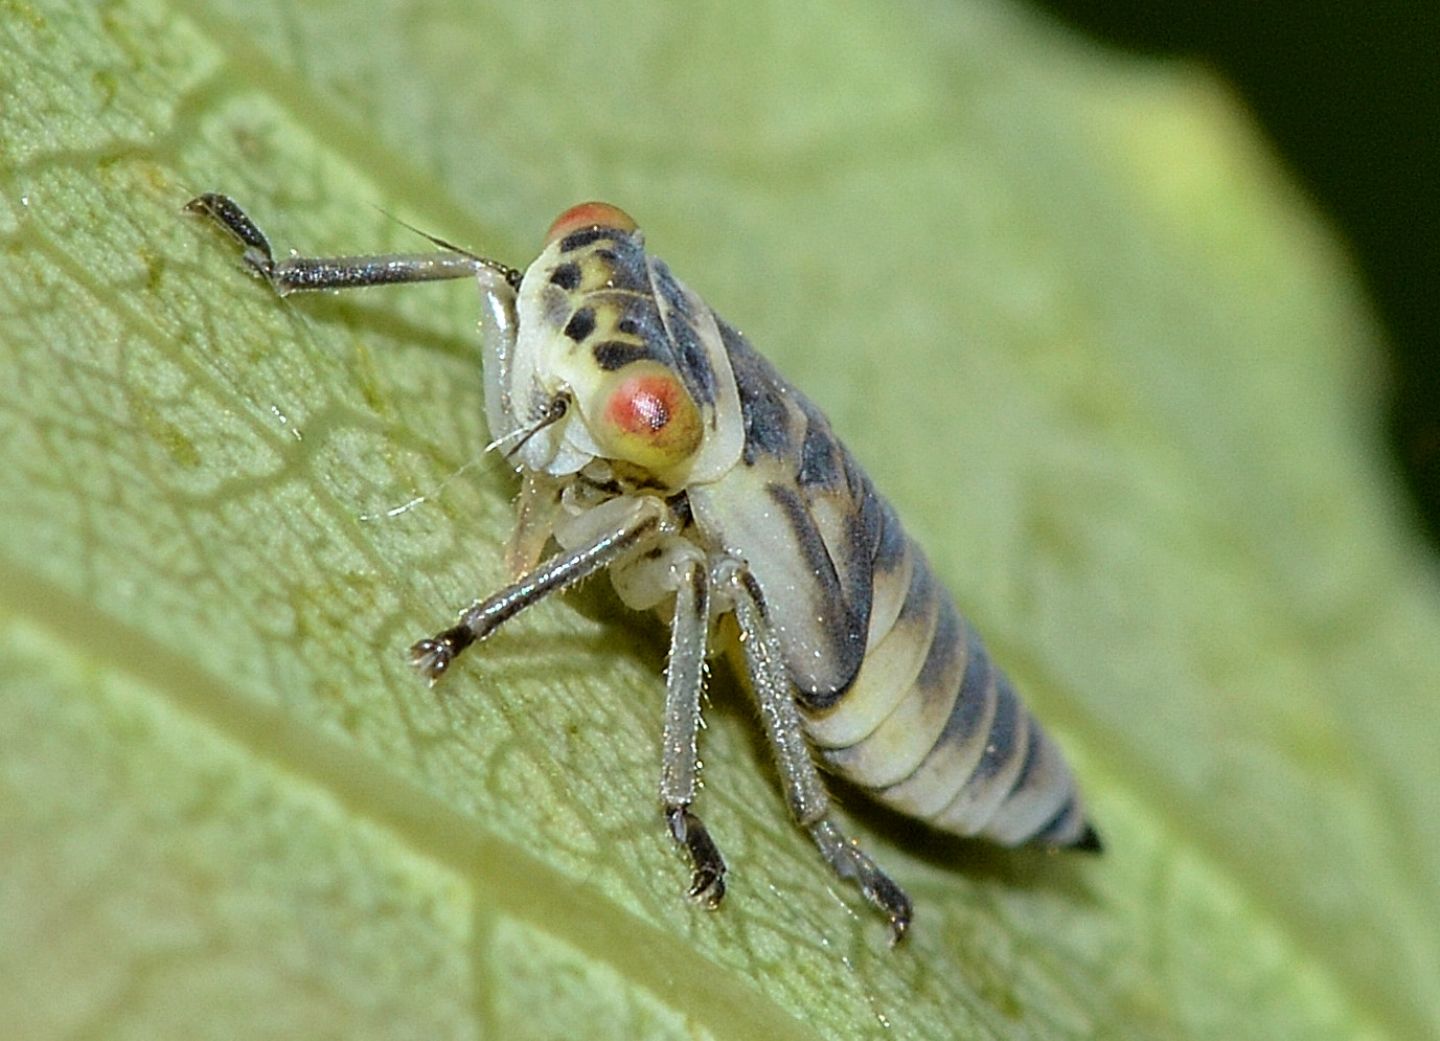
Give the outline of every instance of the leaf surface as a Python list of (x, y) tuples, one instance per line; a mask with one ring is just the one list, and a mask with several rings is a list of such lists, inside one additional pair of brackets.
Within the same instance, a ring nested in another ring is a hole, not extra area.
[[(19, 1037), (990, 1038), (1422, 1038), (1440, 1033), (1439, 595), (1377, 445), (1375, 336), (1345, 260), (1217, 84), (1194, 68), (1116, 60), (1007, 3), (473, 5), (457, 0), (357, 4), (138, 0), (95, 6), (8, 0), (0, 6), (0, 831), (0, 1017)], [(734, 677), (716, 672), (702, 807), (735, 872), (723, 910), (695, 909), (655, 810), (664, 636), (596, 586), (519, 618), (429, 694), (404, 667), (403, 648), (499, 582), (514, 481), (485, 445), (473, 291), (460, 284), (281, 302), (241, 271), (231, 243), (178, 214), (189, 195), (216, 188), (241, 198), (281, 247), (324, 253), (417, 248), (401, 219), (511, 263), (528, 263), (552, 215), (579, 198), (609, 198), (636, 214), (656, 251), (826, 409), (1075, 761), (1109, 846), (1103, 859), (1004, 853), (932, 839), (844, 799), (855, 833), (916, 897), (918, 926), (899, 952), (790, 824)]]

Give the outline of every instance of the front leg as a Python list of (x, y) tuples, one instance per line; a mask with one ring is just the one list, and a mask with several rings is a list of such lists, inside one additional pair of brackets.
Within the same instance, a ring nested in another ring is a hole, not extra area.
[(443, 248), (436, 252), (335, 257), (314, 257), (295, 255), (277, 261), (267, 237), (243, 209), (230, 197), (212, 191), (191, 199), (184, 207), (186, 212), (215, 222), (244, 248), (243, 259), (255, 274), (269, 283), (281, 297), (294, 292), (361, 288), (472, 277), (492, 291), (513, 292), (521, 279), (518, 271), (497, 262), (478, 257), (431, 236), (424, 236)]
[(447, 670), (455, 658), (473, 643), (482, 640), (521, 611), (553, 593), (558, 592), (607, 567), (638, 546), (665, 533), (670, 511), (661, 500), (644, 496), (631, 501), (625, 514), (612, 526), (571, 551), (555, 555), (528, 574), (463, 612), (457, 625), (415, 643), (410, 650), (410, 662), (433, 685)]

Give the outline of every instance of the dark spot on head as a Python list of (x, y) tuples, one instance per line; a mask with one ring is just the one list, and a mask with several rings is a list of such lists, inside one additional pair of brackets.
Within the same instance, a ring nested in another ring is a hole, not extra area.
[(560, 243), (560, 252), (565, 253), (573, 251), (601, 239), (611, 238), (615, 233), (613, 229), (596, 227), (576, 231), (566, 236)]
[(633, 336), (639, 332), (639, 328), (636, 322), (628, 316), (618, 321), (617, 328), (620, 333)]
[(646, 346), (611, 340), (596, 344), (591, 350), (598, 365), (605, 371), (614, 371), (632, 362), (649, 356), (650, 352)]
[(583, 307), (575, 311), (563, 330), (565, 335), (578, 343), (583, 340), (592, 333), (596, 325), (595, 312), (591, 307)]
[(581, 271), (579, 265), (573, 262), (566, 262), (557, 266), (551, 274), (549, 280), (553, 284), (565, 290), (574, 290), (579, 286), (581, 279)]

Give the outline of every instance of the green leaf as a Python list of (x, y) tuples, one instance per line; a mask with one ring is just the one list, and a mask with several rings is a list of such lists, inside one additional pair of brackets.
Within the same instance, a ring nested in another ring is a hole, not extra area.
[[(1378, 449), (1376, 337), (1345, 260), (1218, 83), (1196, 68), (1116, 59), (1007, 3), (474, 4), (2, 0), (0, 10), (0, 864), (0, 1019), (13, 1037), (202, 1038), (1422, 1038), (1440, 1033), (1439, 590)], [(417, 247), (403, 220), (512, 263), (528, 263), (551, 216), (579, 198), (607, 197), (637, 214), (654, 249), (825, 407), (1076, 762), (1109, 847), (1102, 859), (999, 852), (929, 838), (845, 800), (856, 834), (916, 897), (917, 925), (901, 950), (791, 826), (734, 677), (718, 673), (706, 739), (703, 811), (735, 871), (725, 907), (710, 915), (683, 899), (686, 874), (655, 812), (663, 637), (652, 619), (624, 614), (600, 585), (520, 618), (429, 693), (407, 672), (402, 649), (499, 581), (514, 481), (484, 446), (473, 292), (461, 284), (282, 302), (242, 272), (230, 242), (179, 213), (189, 195), (217, 188), (237, 196), (284, 248), (339, 252)]]

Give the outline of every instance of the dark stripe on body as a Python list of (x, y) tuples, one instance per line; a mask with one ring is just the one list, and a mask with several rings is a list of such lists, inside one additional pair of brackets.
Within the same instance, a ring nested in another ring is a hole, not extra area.
[(1010, 790), (1011, 793), (1021, 791), (1028, 782), (1038, 760), (1043, 738), (1040, 727), (1034, 723), (1032, 718), (1024, 759), (1020, 770)]
[(819, 589), (817, 598), (822, 610), (838, 609), (838, 617), (831, 617), (824, 633), (835, 672), (842, 678), (835, 685), (817, 689), (806, 688), (796, 681), (796, 692), (807, 709), (821, 710), (835, 703), (852, 684), (865, 654), (868, 618), (868, 596), (864, 616), (858, 616), (853, 604), (842, 592), (842, 580), (809, 511), (798, 495), (789, 486), (771, 483), (766, 491), (783, 512), (806, 564)]
[(650, 266), (652, 282), (656, 296), (670, 310), (674, 312), (681, 318), (693, 322), (696, 316), (685, 293), (665, 263), (657, 258), (650, 258)]
[(716, 397), (716, 379), (710, 359), (697, 327), (699, 318), (686, 293), (663, 262), (656, 258), (650, 258), (649, 267), (654, 295), (660, 306), (660, 316), (672, 344), (676, 367), (693, 399), (702, 407), (712, 405)]
[(1069, 797), (1049, 820), (1036, 831), (1029, 841), (1040, 844), (1053, 844), (1060, 840), (1065, 832), (1070, 830), (1070, 819), (1077, 811), (1077, 795), (1073, 790)]
[(622, 341), (609, 340), (598, 343), (591, 348), (592, 354), (598, 366), (605, 371), (614, 371), (635, 361), (652, 356), (652, 352), (644, 345)]
[[(874, 492), (869, 480), (819, 411), (779, 376), (740, 332), (716, 317), (736, 381), (745, 437), (742, 459), (747, 466), (778, 465), (795, 483), (772, 481), (767, 487), (793, 534), (808, 573), (815, 575), (815, 602), (833, 615), (844, 606), (846, 617), (829, 619), (830, 641), (835, 650), (835, 690), (796, 690), (801, 707), (820, 723), (822, 711), (845, 712), (844, 694), (850, 689), (867, 653), (892, 634), (899, 636), (928, 621), (939, 597), (938, 618), (918, 674), (896, 703), (915, 697), (939, 708), (932, 699), (955, 697), (938, 735), (908, 779), (914, 790), (894, 795), (900, 806), (929, 794), (934, 820), (941, 821), (956, 802), (1004, 819), (1004, 801), (1030, 783), (1046, 783), (1049, 772), (1040, 770), (1048, 740), (1019, 700), (1008, 678), (993, 662), (982, 641), (937, 582), (921, 551), (909, 540), (893, 507)], [(905, 567), (910, 553), (910, 581), (895, 621), (867, 647), (869, 615), (877, 578)], [(1078, 795), (1070, 788), (1048, 792), (1067, 804), (1030, 841), (1078, 841)], [(843, 774), (846, 751), (863, 749), (865, 737), (846, 747), (819, 749)], [(984, 831), (984, 823), (966, 815), (949, 830)], [(871, 790), (880, 799), (901, 781)], [(937, 806), (947, 790), (955, 793)]]
[(927, 656), (915, 683), (916, 692), (933, 691), (943, 686), (953, 688), (963, 686), (962, 677), (949, 675), (962, 659), (960, 655), (962, 646), (961, 637), (962, 623), (958, 612), (948, 597), (941, 597), (938, 621)]
[(771, 365), (754, 350), (742, 334), (717, 317), (720, 333), (730, 361), (740, 402), (745, 436), (742, 458), (746, 465), (754, 465), (761, 456), (783, 458), (792, 443), (790, 411), (779, 389), (780, 378)]
[[(875, 572), (891, 572), (902, 564), (909, 544), (909, 540), (892, 506), (884, 499), (875, 495), (875, 507), (879, 514), (879, 526), (872, 563)], [(916, 548), (917, 561), (925, 560)]]
[(1008, 680), (1002, 672), (994, 669), (994, 676), (997, 700), (994, 719), (986, 743), (985, 751), (965, 787), (969, 789), (991, 778), (1008, 763), (1012, 754), (1019, 717), (1023, 709)]
[(840, 601), (839, 576), (810, 514), (798, 495), (790, 487), (773, 482), (765, 489), (773, 501), (781, 508), (805, 559), (806, 567), (824, 588), (823, 597), (827, 600)]
[[(588, 282), (592, 291), (618, 291), (651, 296), (651, 291), (647, 268), (647, 256), (640, 235), (612, 229), (598, 228), (578, 231), (560, 241), (560, 250), (565, 259), (550, 275), (551, 282), (566, 289), (573, 290)], [(569, 256), (588, 246), (593, 248), (576, 256)]]
[[(952, 757), (958, 755), (963, 746), (976, 739), (978, 729), (984, 725), (992, 706), (990, 688), (993, 665), (983, 644), (972, 628), (966, 623), (967, 663), (955, 704), (931, 755)], [(970, 778), (956, 778), (954, 791), (958, 792)]]
[(932, 571), (923, 557), (916, 557), (912, 567), (910, 582), (905, 599), (892, 629), (915, 625), (922, 619), (928, 617), (932, 606), (938, 597), (944, 596)]
[[(959, 613), (948, 596), (941, 592), (940, 617), (929, 654), (912, 691), (906, 696), (914, 696), (927, 685), (954, 684), (958, 689), (949, 714), (933, 745), (909, 776), (876, 791), (883, 800), (886, 789), (903, 784), (922, 771), (945, 771), (945, 761), (953, 758), (984, 722), (990, 705), (988, 694), (992, 666), (979, 638)], [(952, 674), (963, 645), (964, 669), (958, 677)], [(954, 780), (954, 790), (958, 793), (966, 778)]]
[(800, 451), (800, 465), (797, 475), (797, 482), (804, 488), (818, 486), (822, 488), (833, 488), (839, 484), (843, 475), (841, 456), (842, 450), (823, 419), (812, 408), (806, 409), (807, 427)]

